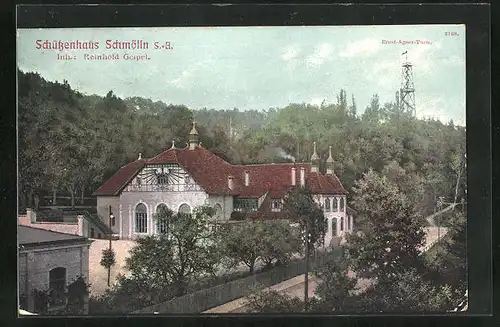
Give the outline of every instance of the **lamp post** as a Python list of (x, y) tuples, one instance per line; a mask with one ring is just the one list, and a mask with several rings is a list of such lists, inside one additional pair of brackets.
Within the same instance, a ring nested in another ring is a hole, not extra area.
[[(111, 222), (113, 218), (114, 220), (114, 216), (111, 209), (111, 204), (109, 207), (109, 229), (110, 227), (109, 236), (109, 250), (110, 254), (112, 250), (112, 226)], [(110, 268), (112, 267), (108, 267), (108, 286), (110, 286)]]
[(308, 276), (309, 264), (309, 250), (310, 236), (311, 236), (309, 232), (309, 220), (307, 220), (305, 234), (305, 267), (305, 275), (304, 296), (304, 308), (307, 313), (308, 305), (308, 292), (309, 294), (308, 288), (309, 280)]

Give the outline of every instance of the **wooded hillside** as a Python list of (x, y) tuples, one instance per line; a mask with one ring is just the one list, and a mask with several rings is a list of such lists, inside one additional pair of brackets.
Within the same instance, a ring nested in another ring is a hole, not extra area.
[[(401, 111), (397, 102), (381, 104), (376, 93), (372, 98), (371, 104), (360, 114), (355, 102), (355, 95), (348, 96), (344, 90), (338, 90), (337, 103), (318, 106), (307, 104), (292, 104), (283, 108), (261, 108), (251, 111), (206, 109), (194, 109), (138, 97), (121, 99), (110, 90), (106, 96), (84, 95), (73, 89), (67, 82), (49, 82), (38, 74), (19, 72), (19, 103), (18, 110), (20, 211), (29, 206), (36, 206), (39, 196), (70, 195), (76, 205), (83, 196), (90, 196), (95, 189), (122, 166), (138, 157), (151, 157), (170, 147), (174, 139), (176, 147), (185, 147), (192, 120), (196, 119), (202, 145), (232, 163), (245, 163), (290, 161), (293, 156), (297, 162), (308, 162), (312, 152), (312, 142), (316, 140), (323, 165), (328, 155), (328, 146), (332, 146), (336, 173), (348, 190), (370, 168), (382, 173), (397, 184), (417, 206), (423, 215), (435, 209), (435, 195), (453, 198), (459, 170), (464, 161), (466, 129), (449, 122), (416, 119)], [(466, 174), (462, 172), (459, 185), (459, 196), (465, 193)]]

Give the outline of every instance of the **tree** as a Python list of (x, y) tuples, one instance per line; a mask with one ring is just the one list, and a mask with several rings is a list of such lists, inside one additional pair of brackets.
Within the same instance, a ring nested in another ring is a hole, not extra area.
[(285, 221), (261, 221), (255, 222), (259, 231), (255, 236), (260, 244), (261, 251), (260, 258), (269, 269), (275, 261), (278, 264), (286, 264), (291, 259), (294, 254), (299, 253), (302, 249), (302, 242), (300, 242), (300, 237), (295, 229), (291, 227), (289, 223)]
[(336, 312), (343, 311), (354, 311), (358, 308), (358, 303), (362, 301), (355, 293), (356, 282), (357, 282), (356, 278), (349, 277), (348, 272), (348, 265), (346, 261), (330, 261), (315, 270), (315, 275), (318, 281), (318, 285), (316, 288), (315, 293), (320, 299), (316, 304), (316, 308), (312, 309), (315, 311), (329, 312), (336, 311)]
[(263, 252), (263, 246), (261, 238), (264, 234), (260, 224), (249, 220), (246, 220), (233, 226), (229, 226), (221, 232), (219, 242), (220, 249), (224, 257), (227, 258), (229, 267), (243, 263), (248, 267), (250, 272), (254, 272), (256, 262)]
[(358, 211), (357, 226), (361, 233), (347, 235), (347, 251), (352, 262), (353, 269), (360, 277), (381, 279), (389, 279), (394, 275), (404, 272), (410, 267), (422, 268), (423, 264), (420, 255), (420, 249), (424, 243), (423, 218), (415, 214), (405, 195), (401, 193), (395, 185), (389, 182), (385, 176), (381, 177), (371, 169), (358, 181), (353, 189), (354, 196), (353, 200), (354, 208)]
[(89, 289), (91, 285), (87, 283), (82, 275), (75, 278), (68, 286), (67, 297), (68, 299), (65, 314), (73, 314), (71, 315), (80, 314), (85, 314), (84, 306), (90, 293)]
[(100, 263), (101, 266), (105, 267), (108, 271), (108, 277), (107, 282), (109, 288), (110, 285), (110, 275), (111, 267), (115, 265), (116, 261), (115, 257), (115, 253), (113, 249), (109, 248), (107, 249), (103, 249), (102, 253), (102, 257)]
[(323, 210), (319, 206), (314, 200), (309, 189), (306, 187), (294, 187), (285, 197), (283, 207), (283, 211), (287, 220), (294, 222), (299, 224), (302, 231), (308, 229), (310, 236), (309, 235), (310, 251), (313, 251), (315, 246), (316, 247), (323, 244), (325, 235), (327, 230), (327, 222), (324, 216)]
[(453, 307), (451, 287), (447, 286), (435, 287), (429, 282), (424, 280), (420, 274), (414, 269), (408, 269), (394, 275), (390, 279), (380, 280), (362, 294), (363, 304), (361, 310), (372, 312), (402, 312), (406, 313), (411, 312), (441, 312), (449, 310)]
[(305, 259), (306, 266), (304, 288), (304, 303), (306, 312), (309, 308), (308, 293), (309, 278), (308, 280), (309, 270), (309, 257), (315, 246), (323, 245), (327, 229), (327, 222), (324, 216), (323, 210), (319, 206), (314, 200), (308, 186), (292, 188), (285, 197), (283, 206), (285, 215), (290, 221), (294, 221), (298, 223), (303, 233), (305, 244)]
[(185, 294), (189, 283), (205, 275), (210, 274), (214, 275), (219, 258), (214, 235), (207, 227), (211, 218), (206, 212), (212, 212), (211, 208), (199, 207), (194, 209), (192, 214), (173, 213), (168, 210), (161, 211), (158, 215), (166, 215), (169, 222), (168, 233), (164, 234), (148, 236), (138, 239), (136, 246), (130, 250), (130, 256), (126, 260), (126, 267), (131, 274), (132, 278), (148, 283), (154, 288), (161, 289), (169, 286), (173, 287), (176, 297)]
[(352, 98), (352, 102), (350, 107), (349, 108), (349, 113), (352, 119), (357, 117), (357, 107), (354, 95), (353, 93)]
[(265, 313), (293, 313), (300, 312), (304, 311), (304, 303), (298, 298), (283, 294), (273, 290), (266, 290), (264, 291), (258, 292), (248, 297), (247, 305), (250, 312)]
[(467, 287), (466, 244), (466, 228), (467, 220), (465, 214), (455, 210), (451, 215), (449, 230), (439, 243), (436, 244), (424, 254), (427, 262), (428, 272), (423, 276), (426, 280), (431, 282), (435, 285), (442, 287), (448, 285), (452, 288), (455, 304), (459, 303), (465, 294)]
[(377, 94), (376, 94), (372, 97), (370, 105), (365, 109), (365, 111), (362, 116), (362, 120), (371, 123), (378, 123), (381, 117), (380, 116), (380, 105), (379, 98)]

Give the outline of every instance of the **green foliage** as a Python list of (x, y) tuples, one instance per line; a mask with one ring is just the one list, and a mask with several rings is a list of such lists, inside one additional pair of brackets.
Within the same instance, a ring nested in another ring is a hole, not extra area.
[(376, 312), (396, 312), (400, 313), (419, 312), (443, 312), (453, 307), (452, 294), (451, 290), (449, 286), (435, 287), (429, 282), (424, 280), (416, 270), (407, 270), (394, 275), (389, 279), (379, 281), (362, 295), (363, 303), (363, 311)]
[(269, 290), (265, 290), (251, 295), (248, 298), (247, 306), (250, 312), (263, 313), (295, 313), (304, 311), (304, 302), (298, 298), (283, 294), (276, 291)]
[[(185, 294), (188, 284), (206, 274), (215, 274), (217, 264), (219, 260), (215, 236), (207, 227), (210, 217), (206, 214), (206, 210), (201, 207), (195, 209), (192, 215), (175, 214), (169, 217), (169, 229), (168, 234), (143, 237), (137, 240), (137, 245), (130, 250), (130, 256), (126, 260), (126, 267), (131, 274), (131, 278), (146, 284), (155, 289), (163, 289), (171, 284), (175, 290), (176, 297)], [(167, 210), (158, 214), (169, 214)], [(157, 216), (157, 220), (162, 218)]]
[(356, 278), (349, 277), (348, 272), (348, 264), (344, 261), (331, 261), (319, 267), (315, 270), (314, 274), (320, 282), (316, 288), (315, 293), (320, 299), (311, 309), (315, 311), (329, 312), (336, 311), (336, 312), (343, 311), (343, 312), (354, 311), (358, 308), (359, 303), (363, 299), (358, 298), (355, 293), (356, 282), (357, 282)]
[[(37, 195), (52, 195), (53, 190), (62, 195), (70, 195), (76, 203), (76, 194), (88, 194), (93, 191), (122, 166), (138, 157), (140, 151), (144, 159), (156, 155), (176, 140), (176, 147), (183, 147), (186, 143), (192, 119), (196, 117), (202, 145), (232, 163), (254, 163), (286, 161), (281, 151), (269, 151), (280, 148), (299, 162), (308, 162), (312, 152), (312, 142), (316, 140), (321, 158), (320, 168), (324, 168), (328, 147), (332, 146), (335, 162), (335, 171), (348, 191), (369, 167), (379, 172), (396, 162), (412, 180), (404, 185), (398, 185), (411, 201), (419, 202), (409, 198), (415, 188), (416, 199), (424, 188), (426, 194), (417, 211), (427, 214), (432, 213), (435, 207), (435, 195), (453, 198), (460, 164), (465, 147), (465, 128), (449, 123), (445, 125), (436, 120), (418, 120), (400, 111), (398, 94), (393, 102), (382, 104), (376, 95), (360, 119), (354, 94), (347, 109), (347, 91), (339, 90), (336, 104), (324, 104), (320, 107), (304, 104), (291, 104), (283, 108), (257, 108), (245, 111), (208, 109), (192, 110), (182, 105), (175, 105), (138, 97), (120, 99), (111, 91), (105, 96), (83, 95), (72, 89), (68, 83), (48, 82), (37, 74), (19, 72), (19, 180), (21, 209), (35, 205)], [(462, 172), (457, 193), (459, 197), (465, 197), (466, 174)]]
[(71, 282), (68, 286), (67, 296), (68, 300), (65, 311), (65, 314), (78, 315), (84, 314), (84, 306), (87, 299), (90, 293), (89, 289), (91, 284), (87, 284), (83, 276), (80, 275)]
[(360, 233), (347, 235), (347, 248), (354, 270), (362, 277), (382, 279), (389, 278), (395, 274), (403, 272), (410, 267), (422, 267), (419, 248), (424, 244), (423, 218), (415, 214), (414, 210), (406, 198), (394, 184), (390, 183), (386, 177), (381, 177), (371, 169), (363, 178), (357, 182), (353, 190), (354, 196), (353, 201), (354, 207), (358, 214), (356, 221)]
[(248, 267), (250, 272), (254, 272), (255, 265), (257, 260), (263, 252), (264, 246), (261, 238), (263, 235), (261, 226), (256, 222), (247, 220), (240, 223), (237, 223), (222, 230), (219, 239), (219, 248), (223, 256), (226, 260), (226, 264), (230, 267), (243, 263)]
[(436, 285), (442, 287), (448, 285), (452, 288), (455, 301), (458, 302), (463, 296), (467, 288), (466, 241), (466, 218), (463, 212), (452, 212), (452, 216), (448, 233), (443, 237), (442, 241), (436, 244), (425, 253), (425, 257), (428, 271), (424, 278), (431, 281)]
[(322, 244), (327, 230), (327, 221), (322, 210), (314, 200), (308, 188), (306, 187), (296, 187), (291, 189), (284, 199), (283, 210), (287, 219), (293, 222), (299, 223), (301, 230), (304, 231), (308, 230), (310, 235), (308, 239), (310, 243), (310, 251), (314, 250), (314, 247)]
[(102, 257), (100, 263), (100, 265), (108, 269), (114, 265), (115, 265), (116, 261), (115, 257), (115, 253), (113, 249), (103, 249), (102, 253)]
[(152, 285), (146, 280), (131, 276), (127, 277), (120, 275), (117, 279), (117, 283), (100, 296), (90, 298), (89, 303), (89, 314), (128, 314), (136, 310), (169, 300), (174, 297), (174, 291), (170, 285), (163, 285), (160, 287), (157, 285)]

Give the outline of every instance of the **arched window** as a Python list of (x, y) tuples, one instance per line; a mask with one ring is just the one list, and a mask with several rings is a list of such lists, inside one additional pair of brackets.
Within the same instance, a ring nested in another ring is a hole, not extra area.
[(187, 215), (191, 214), (191, 207), (187, 204), (182, 204), (179, 208), (178, 212), (182, 214), (186, 214)]
[(142, 203), (141, 203), (136, 206), (135, 213), (135, 232), (138, 233), (147, 233), (147, 210), (146, 206)]
[(333, 218), (332, 221), (332, 226), (331, 235), (332, 237), (337, 236), (337, 218)]
[(330, 201), (330, 197), (329, 199), (328, 197), (324, 199), (324, 204), (325, 210), (326, 212), (330, 212), (331, 210)]
[(49, 271), (49, 289), (55, 291), (59, 293), (64, 293), (66, 284), (66, 268), (61, 267), (57, 267)]
[(331, 200), (333, 200), (332, 209), (332, 211), (336, 212), (337, 210), (338, 212), (337, 198), (335, 197)]
[(344, 199), (342, 196), (340, 199), (340, 211), (343, 212), (344, 212), (344, 206), (345, 208), (344, 203)]
[[(159, 233), (164, 234), (168, 232), (168, 221), (166, 217), (158, 217), (157, 220), (157, 233)], [(156, 212), (157, 214), (162, 212), (164, 210), (168, 210), (168, 207), (163, 203), (162, 203), (157, 207)]]

